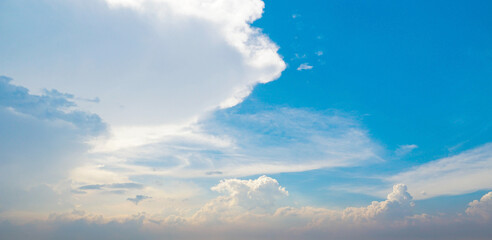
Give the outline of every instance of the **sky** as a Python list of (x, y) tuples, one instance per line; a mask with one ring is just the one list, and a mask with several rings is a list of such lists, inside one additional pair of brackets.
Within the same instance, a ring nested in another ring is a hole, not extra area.
[(490, 239), (492, 220), (492, 22), (490, 1), (403, 1), (193, 0), (0, 0), (0, 239), (348, 239)]

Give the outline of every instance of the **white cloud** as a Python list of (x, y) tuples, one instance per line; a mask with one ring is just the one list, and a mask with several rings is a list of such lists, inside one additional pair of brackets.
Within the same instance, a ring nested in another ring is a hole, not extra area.
[(455, 195), (473, 192), (479, 190), (488, 189), (492, 188), (492, 154), (492, 143), (486, 144), (453, 156), (440, 159), (430, 162), (414, 168), (408, 171), (400, 173), (387, 179), (390, 182), (405, 182), (408, 186), (410, 192), (414, 195), (416, 199), (421, 199), (444, 195)]
[[(0, 60), (0, 72), (15, 78), (17, 82), (35, 91), (46, 88), (51, 88), (76, 95), (79, 106), (98, 114), (111, 125), (142, 125), (183, 124), (210, 110), (233, 106), (249, 94), (255, 84), (269, 82), (279, 77), (285, 65), (277, 52), (277, 46), (259, 29), (251, 27), (250, 23), (261, 17), (264, 5), (260, 0), (203, 1), (197, 0), (169, 1), (165, 0), (115, 0), (61, 1), (33, 0), (20, 2), (12, 0), (2, 1), (1, 15), (4, 23), (0, 27), (4, 41), (0, 47), (3, 56)], [(97, 97), (100, 101), (96, 103), (79, 99), (92, 99)]]
[(223, 194), (204, 205), (189, 221), (191, 222), (195, 221), (202, 222), (206, 221), (237, 222), (248, 224), (251, 218), (272, 218), (271, 221), (284, 223), (290, 226), (299, 226), (321, 227), (335, 223), (382, 224), (386, 222), (391, 222), (406, 221), (406, 219), (413, 216), (413, 209), (414, 205), (413, 198), (407, 191), (406, 185), (402, 184), (397, 184), (393, 187), (393, 191), (387, 195), (387, 199), (383, 201), (374, 201), (369, 205), (365, 207), (351, 207), (341, 210), (332, 210), (324, 208), (317, 208), (309, 206), (305, 206), (300, 208), (292, 207), (283, 207), (275, 208), (275, 201), (288, 196), (287, 190), (279, 185), (276, 180), (265, 176), (262, 176), (255, 180), (247, 180), (231, 179), (223, 180), (211, 189), (217, 191)]
[(408, 145), (401, 145), (395, 150), (395, 154), (398, 156), (403, 156), (413, 151), (413, 150), (418, 148), (418, 146), (414, 144), (410, 144)]
[(228, 176), (233, 177), (284, 172), (297, 172), (329, 167), (356, 166), (378, 161), (379, 146), (371, 141), (366, 131), (360, 128), (357, 122), (342, 114), (317, 112), (300, 109), (279, 108), (252, 114), (239, 114), (232, 111), (221, 111), (188, 127), (169, 128), (166, 135), (156, 135), (151, 138), (130, 142), (131, 131), (123, 135), (121, 141), (115, 138), (107, 144), (96, 141), (98, 159), (109, 159), (96, 164), (102, 164), (126, 176), (142, 175), (161, 176), (171, 176), (183, 178)]
[(309, 70), (313, 68), (313, 66), (312, 66), (307, 63), (302, 63), (302, 65), (301, 63), (297, 69), (299, 71), (305, 70)]
[(465, 210), (468, 215), (474, 216), (478, 216), (486, 220), (492, 219), (492, 192), (490, 192), (482, 196), (480, 200), (475, 200), (469, 203), (469, 207)]
[(371, 205), (361, 208), (348, 208), (343, 211), (343, 218), (358, 222), (363, 221), (368, 221), (374, 219), (394, 220), (401, 219), (409, 215), (410, 217), (414, 203), (412, 201), (413, 197), (408, 193), (406, 185), (402, 184), (397, 184), (393, 186), (393, 191), (387, 195), (387, 199), (381, 202), (373, 201)]
[(324, 54), (323, 51), (317, 51), (314, 53), (318, 56), (322, 56)]
[(254, 180), (227, 179), (223, 180), (217, 185), (211, 188), (212, 190), (225, 195), (229, 206), (237, 205), (249, 210), (260, 208), (265, 209), (273, 207), (276, 200), (288, 196), (288, 192), (285, 188), (280, 186), (277, 180), (264, 175)]
[(288, 192), (274, 179), (266, 176), (262, 176), (257, 179), (252, 180), (228, 179), (223, 180), (211, 189), (212, 190), (223, 194), (204, 205), (201, 209), (194, 214), (193, 221), (197, 221), (201, 222), (206, 221), (214, 221), (218, 220), (223, 221), (231, 221), (231, 218), (236, 218), (245, 213), (250, 212), (262, 212), (272, 210), (274, 209), (276, 201), (285, 197), (288, 196)]
[(152, 198), (151, 197), (143, 195), (137, 195), (133, 198), (127, 198), (128, 201), (132, 202), (136, 205), (137, 205), (142, 201), (148, 199)]
[[(490, 209), (490, 192), (479, 201), (474, 201), (467, 212), (471, 217), (460, 215), (431, 216), (426, 214), (412, 215), (412, 198), (403, 184), (396, 185), (385, 201), (373, 202), (370, 206), (358, 208), (350, 207), (344, 210), (333, 210), (308, 206), (300, 207), (281, 207), (273, 211), (255, 211), (258, 207), (262, 209), (279, 199), (287, 196), (287, 191), (273, 178), (263, 176), (253, 180), (225, 179), (212, 188), (222, 194), (206, 204), (194, 214), (189, 214), (176, 212), (169, 215), (157, 215), (152, 213), (138, 212), (114, 218), (104, 217), (78, 208), (65, 212), (51, 214), (48, 219), (21, 223), (5, 221), (0, 222), (0, 236), (4, 239), (66, 239), (68, 235), (72, 238), (94, 238), (103, 237), (109, 239), (161, 239), (165, 237), (169, 239), (243, 239), (324, 239), (328, 238), (353, 240), (358, 239), (382, 240), (391, 239), (454, 239), (465, 240), (486, 239), (492, 232), (487, 227), (490, 222), (486, 219), (481, 223), (474, 218), (476, 210), (480, 210), (479, 216), (486, 209)], [(136, 212), (140, 206), (133, 205)]]

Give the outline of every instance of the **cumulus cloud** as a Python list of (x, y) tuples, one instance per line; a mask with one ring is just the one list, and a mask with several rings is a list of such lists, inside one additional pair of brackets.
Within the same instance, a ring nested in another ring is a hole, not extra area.
[(194, 214), (193, 219), (197, 221), (205, 221), (221, 219), (222, 220), (232, 217), (237, 217), (239, 215), (249, 211), (258, 212), (265, 212), (273, 209), (276, 201), (289, 195), (285, 188), (280, 186), (277, 180), (263, 175), (256, 179), (252, 180), (228, 179), (220, 181), (220, 183), (210, 189), (224, 195), (222, 195), (214, 199), (201, 208), (198, 212)]
[[(47, 87), (77, 95), (75, 100), (82, 108), (96, 113), (111, 125), (155, 125), (185, 123), (210, 110), (233, 106), (242, 101), (256, 84), (269, 82), (279, 77), (285, 66), (277, 51), (278, 47), (258, 29), (249, 25), (263, 14), (264, 3), (260, 0), (205, 1), (197, 0), (176, 1), (164, 0), (91, 0), (86, 1), (36, 0), (21, 1), (7, 0), (1, 2), (0, 14), (2, 18), (0, 29), (2, 36), (0, 72), (16, 78), (16, 82), (36, 92)], [(100, 100), (96, 102), (83, 100), (96, 98)]]
[(255, 224), (249, 222), (253, 219), (260, 218), (267, 218), (274, 222), (278, 222), (294, 227), (323, 228), (323, 226), (335, 224), (380, 224), (387, 223), (404, 222), (413, 217), (413, 209), (414, 205), (413, 198), (407, 191), (406, 185), (402, 184), (397, 184), (393, 187), (393, 191), (387, 195), (386, 200), (380, 201), (373, 201), (370, 205), (363, 207), (351, 207), (341, 210), (335, 210), (305, 206), (300, 208), (288, 206), (276, 207), (275, 202), (289, 195), (286, 189), (279, 185), (276, 180), (266, 176), (262, 176), (254, 180), (247, 180), (231, 179), (223, 180), (211, 189), (217, 191), (223, 194), (204, 205), (189, 221), (191, 222), (195, 221), (202, 222), (206, 221), (239, 222), (246, 224)]
[[(6, 221), (0, 222), (0, 238), (5, 239), (53, 239), (80, 238), (157, 239), (226, 239), (344, 239), (349, 240), (364, 239), (377, 240), (404, 239), (439, 239), (477, 240), (487, 239), (491, 233), (488, 220), (484, 223), (478, 223), (474, 219), (459, 215), (431, 216), (426, 214), (414, 215), (410, 212), (397, 210), (412, 208), (412, 198), (403, 184), (396, 184), (385, 201), (375, 202), (364, 208), (348, 208), (344, 210), (333, 210), (308, 206), (300, 207), (281, 207), (273, 212), (253, 212), (241, 206), (241, 202), (253, 201), (245, 205), (264, 206), (264, 198), (275, 199), (279, 196), (286, 197), (287, 191), (274, 179), (263, 176), (253, 180), (225, 179), (212, 188), (223, 194), (214, 200), (225, 199), (221, 202), (211, 201), (197, 212), (203, 211), (209, 204), (221, 204), (222, 212), (215, 212), (215, 217), (229, 214), (229, 218), (221, 218), (219, 222), (203, 221), (195, 216), (190, 217), (175, 215), (160, 217), (152, 214), (138, 213), (120, 218), (108, 218), (78, 210), (51, 215), (47, 220), (30, 222), (26, 224), (13, 223)], [(469, 205), (475, 209), (482, 208), (482, 204), (490, 201), (490, 193)], [(467, 211), (468, 215), (474, 216), (471, 212)]]
[(455, 195), (473, 192), (484, 189), (491, 189), (492, 177), (490, 173), (492, 170), (492, 144), (488, 143), (481, 146), (468, 150), (456, 155), (440, 159), (427, 163), (423, 164), (408, 171), (403, 172), (388, 178), (388, 182), (405, 182), (408, 186), (410, 191), (416, 199), (421, 199), (444, 195)]
[(374, 200), (369, 206), (361, 208), (348, 208), (343, 211), (343, 219), (350, 219), (357, 222), (370, 220), (375, 219), (395, 220), (404, 218), (405, 217), (411, 215), (413, 205), (415, 204), (412, 201), (413, 197), (407, 192), (407, 186), (403, 184), (397, 184), (393, 186), (393, 191), (387, 195), (387, 200), (379, 202)]
[(465, 210), (468, 215), (474, 216), (478, 216), (484, 219), (488, 220), (492, 219), (492, 192), (490, 192), (482, 196), (480, 200), (475, 200), (469, 203), (469, 207)]
[(257, 208), (264, 208), (262, 209), (270, 208), (274, 205), (275, 201), (281, 198), (288, 196), (288, 192), (285, 188), (280, 186), (277, 180), (264, 175), (254, 180), (229, 179), (223, 180), (217, 185), (211, 188), (211, 190), (224, 194), (229, 206), (237, 205), (245, 208), (249, 210)]

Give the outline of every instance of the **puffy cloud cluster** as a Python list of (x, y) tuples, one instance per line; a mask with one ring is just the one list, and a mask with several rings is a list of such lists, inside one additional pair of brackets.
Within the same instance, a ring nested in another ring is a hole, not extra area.
[[(195, 215), (190, 217), (174, 215), (163, 217), (145, 213), (138, 213), (118, 219), (107, 218), (77, 210), (60, 214), (52, 214), (48, 220), (32, 222), (28, 224), (13, 224), (7, 221), (0, 222), (0, 239), (65, 239), (69, 236), (73, 238), (163, 239), (238, 239), (327, 239), (325, 238), (351, 240), (362, 239), (377, 240), (404, 239), (439, 239), (476, 240), (488, 239), (492, 232), (488, 226), (490, 218), (484, 219), (478, 216), (482, 220), (486, 220), (485, 224), (476, 222), (476, 218), (470, 218), (459, 215), (432, 216), (426, 215), (413, 215), (409, 212), (400, 212), (397, 208), (406, 209), (412, 206), (412, 198), (408, 193), (404, 184), (395, 185), (385, 201), (375, 202), (365, 208), (348, 208), (344, 210), (334, 210), (307, 206), (299, 208), (291, 207), (280, 207), (274, 212), (252, 212), (241, 205), (247, 201), (246, 206), (266, 206), (274, 200), (287, 195), (287, 191), (274, 179), (264, 176), (257, 179), (248, 180), (228, 179), (222, 181), (212, 188), (223, 194), (207, 204), (198, 213), (213, 209), (206, 206), (221, 206), (221, 211), (213, 211), (214, 215), (200, 217), (215, 217), (215, 219), (200, 219)], [(475, 210), (490, 209), (491, 193), (487, 193), (478, 201), (471, 202), (467, 213), (471, 216), (475, 216)], [(351, 216), (347, 217), (348, 211)]]
[(280, 186), (276, 180), (266, 176), (262, 176), (254, 180), (247, 180), (231, 179), (223, 180), (211, 189), (223, 194), (204, 205), (189, 221), (194, 222), (217, 221), (233, 223), (254, 224), (256, 218), (267, 219), (272, 223), (280, 223), (285, 226), (301, 228), (311, 228), (316, 229), (328, 225), (336, 225), (349, 223), (366, 224), (378, 224), (384, 222), (403, 222), (413, 217), (413, 198), (407, 191), (407, 187), (403, 184), (398, 184), (393, 187), (393, 191), (389, 193), (386, 200), (382, 201), (373, 201), (370, 206), (362, 207), (349, 207), (343, 210), (332, 210), (324, 208), (318, 208), (309, 206), (299, 207), (286, 206), (275, 208), (275, 202), (280, 199), (287, 196), (288, 192), (284, 188)]
[(407, 191), (407, 186), (403, 184), (397, 184), (393, 186), (393, 191), (387, 195), (387, 200), (379, 202), (374, 200), (369, 206), (361, 208), (348, 208), (343, 211), (343, 218), (352, 220), (358, 222), (371, 220), (375, 219), (398, 220), (411, 215), (411, 211), (414, 204), (412, 201), (412, 197)]
[(340, 211), (323, 208), (316, 208), (307, 206), (299, 208), (289, 207), (283, 207), (276, 210), (275, 216), (280, 217), (287, 220), (287, 222), (291, 222), (293, 226), (305, 226), (308, 228), (323, 228), (328, 225), (361, 224), (376, 224), (392, 222), (404, 221), (412, 216), (412, 209), (414, 205), (412, 196), (407, 191), (407, 187), (403, 184), (397, 184), (393, 186), (393, 191), (387, 195), (387, 199), (383, 201), (373, 201), (370, 205), (363, 207), (349, 207)]
[(473, 200), (475, 201), (469, 203), (469, 207), (465, 210), (468, 215), (475, 216), (479, 216), (484, 219), (488, 220), (492, 219), (492, 192), (490, 192), (482, 196), (480, 200)]
[(229, 179), (223, 180), (217, 185), (211, 188), (214, 191), (224, 194), (229, 206), (233, 206), (237, 205), (249, 210), (260, 208), (265, 209), (273, 207), (276, 200), (288, 196), (288, 192), (285, 188), (280, 186), (277, 180), (264, 175), (254, 180)]
[(223, 180), (217, 185), (211, 188), (211, 190), (224, 194), (209, 202), (198, 211), (193, 217), (193, 219), (199, 221), (218, 220), (226, 221), (232, 217), (240, 217), (239, 215), (249, 212), (263, 213), (273, 209), (276, 201), (285, 197), (288, 196), (288, 192), (274, 179), (266, 176), (261, 176), (257, 179), (251, 180), (229, 179)]

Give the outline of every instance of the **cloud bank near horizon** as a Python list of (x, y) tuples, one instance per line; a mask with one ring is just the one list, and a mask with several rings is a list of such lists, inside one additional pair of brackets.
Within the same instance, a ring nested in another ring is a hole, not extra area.
[(402, 234), (401, 239), (447, 239), (452, 236), (456, 239), (486, 239), (490, 232), (490, 228), (484, 228), (490, 221), (491, 204), (489, 204), (492, 191), (478, 200), (471, 202), (465, 214), (435, 216), (424, 214), (415, 214), (412, 210), (414, 203), (404, 184), (397, 184), (384, 201), (375, 201), (365, 207), (351, 207), (341, 210), (333, 210), (306, 206), (302, 207), (276, 206), (275, 201), (288, 196), (288, 191), (274, 179), (263, 175), (256, 179), (245, 180), (233, 179), (225, 179), (211, 189), (221, 194), (190, 215), (161, 215), (141, 212), (135, 215), (121, 218), (108, 218), (81, 210), (76, 210), (62, 214), (53, 214), (46, 220), (29, 221), (25, 223), (15, 223), (3, 220), (0, 224), (0, 236), (4, 239), (29, 238), (36, 235), (38, 239), (61, 239), (65, 237), (135, 239), (133, 238), (159, 239), (165, 236), (170, 239), (212, 239), (233, 237), (237, 239), (269, 239), (273, 238), (294, 239), (309, 237), (311, 239), (324, 239), (328, 235), (335, 239), (371, 239), (392, 239)]

